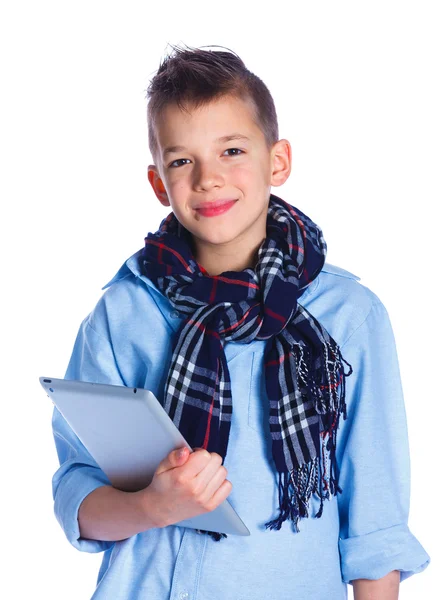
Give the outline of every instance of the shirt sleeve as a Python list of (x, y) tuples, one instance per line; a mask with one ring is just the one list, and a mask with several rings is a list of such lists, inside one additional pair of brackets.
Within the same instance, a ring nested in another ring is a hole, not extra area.
[[(105, 485), (110, 485), (110, 481), (94, 460), (58, 410), (54, 408), (52, 423), (55, 443), (60, 465), (53, 478), (52, 483), (55, 515), (70, 543), (79, 550), (93, 553), (103, 551), (111, 547), (114, 543), (80, 538), (78, 519), (78, 510), (85, 497), (98, 487)], [(110, 342), (91, 328), (88, 317), (82, 324), (78, 333), (65, 377), (67, 379), (124, 385), (118, 370)]]
[(348, 583), (356, 579), (379, 579), (394, 570), (400, 570), (401, 581), (425, 569), (430, 561), (428, 554), (408, 528), (410, 485), (410, 466), (406, 414), (394, 335), (386, 309), (374, 294), (373, 302), (365, 319), (341, 348), (343, 357), (352, 365), (353, 372), (346, 380), (347, 419), (341, 423), (338, 433), (337, 458), (340, 469), (339, 484), (343, 491), (338, 497), (340, 532), (339, 546), (343, 581)]

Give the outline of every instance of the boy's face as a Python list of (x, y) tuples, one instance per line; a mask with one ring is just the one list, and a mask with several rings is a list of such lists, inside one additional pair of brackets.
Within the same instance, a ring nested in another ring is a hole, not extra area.
[[(290, 173), (291, 163), (290, 143), (281, 139), (269, 150), (266, 144), (264, 135), (253, 119), (253, 109), (248, 102), (230, 96), (226, 96), (197, 109), (187, 106), (189, 113), (181, 111), (176, 104), (167, 105), (157, 124), (158, 157), (156, 165), (149, 166), (148, 172), (149, 180), (160, 202), (165, 206), (170, 205), (177, 219), (193, 236), (197, 256), (211, 250), (221, 250), (250, 253), (250, 249), (256, 249), (266, 236), (266, 221), (271, 186), (284, 184)], [(237, 139), (225, 139), (230, 136), (243, 136)], [(218, 208), (220, 204), (225, 204), (224, 208)]]

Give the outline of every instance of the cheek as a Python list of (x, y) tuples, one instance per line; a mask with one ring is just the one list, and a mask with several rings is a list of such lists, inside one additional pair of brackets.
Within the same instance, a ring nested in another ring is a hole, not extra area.
[(230, 177), (236, 185), (249, 185), (255, 181), (256, 181), (256, 176), (257, 174), (256, 169), (254, 169), (250, 166), (237, 165), (230, 170)]
[(237, 184), (251, 186), (258, 186), (266, 183), (269, 176), (268, 169), (268, 165), (258, 161), (255, 162), (239, 165), (232, 167), (231, 174)]
[(188, 185), (185, 179), (181, 178), (174, 181), (168, 181), (168, 188), (170, 197), (176, 202), (180, 202), (183, 197), (187, 192), (188, 188)]

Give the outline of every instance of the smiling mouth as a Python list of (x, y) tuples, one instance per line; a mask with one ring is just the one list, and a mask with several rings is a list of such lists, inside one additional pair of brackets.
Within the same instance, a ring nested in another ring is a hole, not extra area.
[(221, 203), (223, 204), (218, 204), (214, 202), (205, 206), (195, 209), (197, 212), (199, 214), (206, 217), (212, 217), (220, 215), (228, 211), (235, 204), (237, 199), (225, 202)]

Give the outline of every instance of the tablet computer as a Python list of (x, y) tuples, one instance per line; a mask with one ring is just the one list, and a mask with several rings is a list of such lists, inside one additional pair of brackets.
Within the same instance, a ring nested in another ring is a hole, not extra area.
[[(44, 377), (40, 377), (40, 382), (49, 397), (99, 466), (104, 472), (113, 486), (124, 491), (136, 491), (144, 488), (150, 483), (159, 464), (172, 450), (185, 446), (193, 451), (153, 393), (146, 389)], [(175, 525), (214, 532), (246, 536), (251, 534), (229, 502), (225, 499), (215, 510), (177, 523)]]

